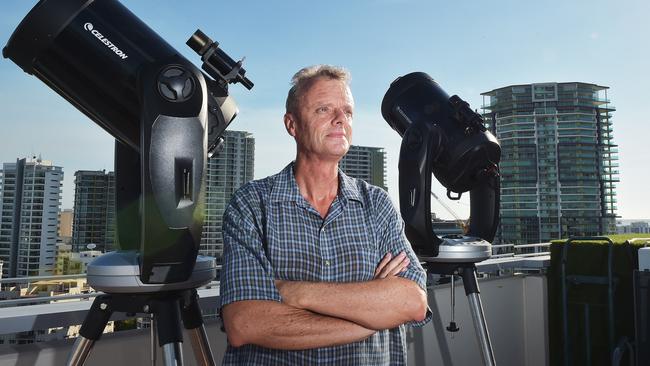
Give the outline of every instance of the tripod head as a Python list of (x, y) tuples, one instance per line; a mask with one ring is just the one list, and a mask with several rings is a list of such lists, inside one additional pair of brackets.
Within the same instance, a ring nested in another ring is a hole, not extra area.
[(162, 284), (186, 281), (192, 273), (198, 252), (203, 220), (206, 158), (217, 151), (222, 141), (221, 135), (238, 113), (236, 103), (228, 94), (228, 84), (239, 82), (250, 90), (254, 85), (246, 76), (241, 61), (235, 62), (209, 38), (198, 30), (187, 43), (203, 57), (203, 73), (125, 7), (116, 0), (40, 0), (15, 30), (3, 51), (3, 56), (12, 60), (26, 72), (37, 77), (110, 134), (116, 139), (115, 151), (117, 244), (120, 250), (136, 252), (140, 279), (144, 284)]
[[(385, 94), (381, 108), (383, 117), (396, 132), (403, 138), (400, 152), (399, 175), (400, 210), (405, 223), (405, 232), (415, 251), (421, 259), (436, 261), (444, 240), (448, 247), (493, 240), (498, 223), (499, 197), (499, 184), (498, 165), (500, 158), (500, 146), (496, 139), (484, 126), (482, 117), (470, 109), (468, 104), (456, 95), (450, 97), (427, 73), (415, 72), (396, 79)], [(438, 237), (432, 228), (430, 206), (431, 174), (447, 189), (447, 197), (453, 200), (459, 199), (463, 193), (469, 191), (471, 209), (468, 236), (457, 236), (445, 238)], [(455, 250), (440, 261), (465, 262), (463, 250)]]

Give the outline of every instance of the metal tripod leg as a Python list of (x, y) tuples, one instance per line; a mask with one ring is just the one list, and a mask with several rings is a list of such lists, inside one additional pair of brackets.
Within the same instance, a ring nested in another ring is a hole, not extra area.
[(201, 325), (200, 327), (189, 330), (192, 346), (196, 360), (199, 365), (214, 366), (216, 365), (214, 360), (210, 346), (208, 340), (207, 334), (204, 325)]
[(151, 355), (151, 362), (152, 366), (156, 366), (157, 350), (157, 332), (155, 316), (152, 313), (150, 316), (150, 323), (151, 347), (150, 345), (151, 351), (150, 349)]
[(84, 336), (79, 336), (74, 343), (72, 351), (67, 362), (68, 366), (79, 366), (84, 364), (90, 353), (91, 349), (95, 342), (94, 340), (90, 340), (83, 337)]
[(112, 311), (111, 301), (112, 299), (110, 295), (101, 295), (95, 299), (81, 327), (79, 336), (75, 342), (71, 353), (67, 362), (67, 366), (82, 366), (87, 359), (94, 344), (101, 336), (106, 325), (111, 317)]
[(198, 302), (198, 295), (194, 289), (187, 300), (186, 300), (181, 309), (181, 314), (184, 326), (188, 330), (190, 337), (195, 359), (199, 365), (210, 366), (216, 365), (213, 356), (205, 328), (203, 322), (201, 311)]
[(163, 350), (163, 358), (165, 366), (183, 366), (183, 359), (181, 346), (181, 342), (174, 342), (172, 343), (167, 343), (162, 346)]
[(181, 317), (180, 316), (180, 300), (176, 297), (158, 299), (152, 302), (152, 308), (156, 323), (159, 344), (163, 350), (163, 362), (165, 366), (183, 366), (183, 358), (181, 345), (182, 343), (182, 334), (180, 326)]
[(495, 366), (496, 363), (485, 318), (479, 293), (480, 293), (476, 277), (476, 269), (474, 265), (470, 267), (462, 267), (462, 275), (465, 291), (469, 301), (470, 309), (483, 359), (486, 366)]

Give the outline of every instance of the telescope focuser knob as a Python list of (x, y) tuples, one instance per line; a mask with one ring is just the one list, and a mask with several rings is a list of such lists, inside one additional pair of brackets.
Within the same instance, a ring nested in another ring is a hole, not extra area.
[(179, 66), (169, 66), (161, 72), (158, 78), (158, 89), (160, 94), (169, 101), (174, 102), (182, 102), (191, 98), (195, 91), (194, 82), (191, 73), (187, 70)]

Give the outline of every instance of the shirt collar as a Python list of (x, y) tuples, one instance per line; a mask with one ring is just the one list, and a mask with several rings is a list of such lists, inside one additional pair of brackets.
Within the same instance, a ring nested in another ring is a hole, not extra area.
[(347, 200), (352, 200), (357, 201), (363, 205), (363, 203), (357, 182), (352, 178), (348, 176), (339, 168), (338, 170), (339, 178), (339, 196), (341, 196)]
[(289, 201), (300, 202), (302, 198), (299, 191), (295, 178), (293, 170), (294, 162), (291, 162), (280, 172), (276, 175), (271, 192), (270, 198), (271, 202), (276, 202)]
[[(276, 176), (270, 196), (271, 202), (293, 201), (299, 203), (305, 201), (301, 194), (297, 185), (293, 169), (295, 163), (291, 162), (279, 173)], [(339, 168), (338, 170), (339, 184), (339, 197), (344, 199), (357, 201), (364, 204), (357, 184), (354, 179), (348, 176)]]

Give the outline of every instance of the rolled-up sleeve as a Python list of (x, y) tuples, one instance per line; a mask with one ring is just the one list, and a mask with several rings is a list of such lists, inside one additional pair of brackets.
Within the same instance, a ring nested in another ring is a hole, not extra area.
[[(381, 246), (385, 252), (391, 252), (393, 256), (397, 255), (401, 252), (405, 252), (410, 261), (409, 266), (403, 271), (398, 274), (398, 276), (414, 281), (426, 294), (427, 290), (426, 282), (427, 278), (426, 271), (420, 263), (404, 233), (404, 222), (387, 194), (381, 191), (381, 195), (376, 202), (381, 231)], [(417, 322), (413, 321), (405, 324), (410, 326), (421, 327), (430, 321), (432, 317), (432, 311), (427, 307), (427, 314), (424, 320)]]
[(223, 237), (224, 241), (223, 262), (220, 278), (220, 308), (235, 301), (250, 300), (261, 300), (282, 301), (274, 282), (274, 271), (265, 254), (262, 236), (262, 229), (254, 224), (254, 210), (241, 190), (231, 201), (224, 214), (223, 223)]

